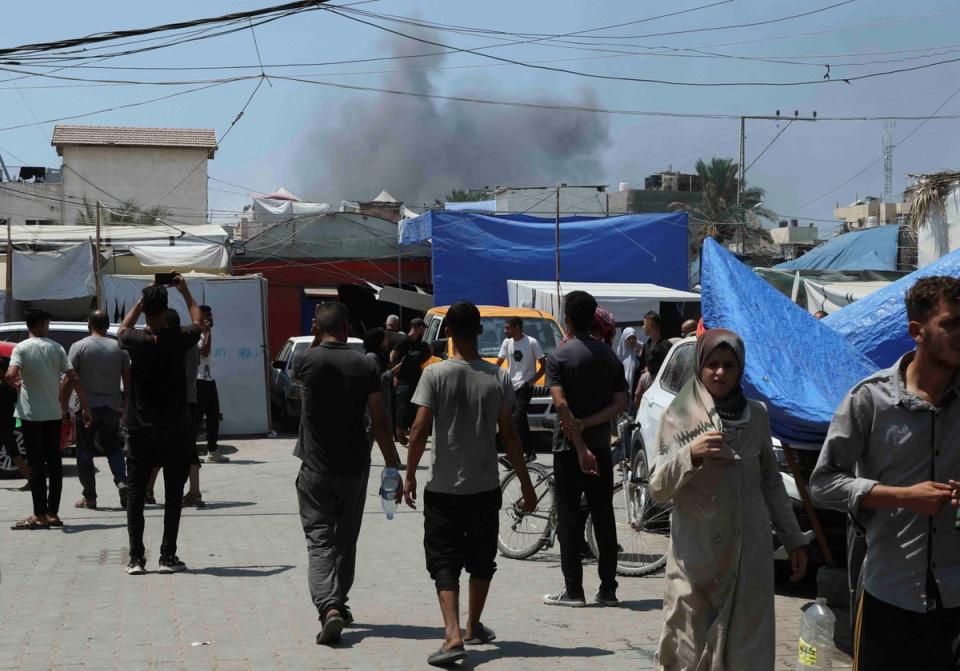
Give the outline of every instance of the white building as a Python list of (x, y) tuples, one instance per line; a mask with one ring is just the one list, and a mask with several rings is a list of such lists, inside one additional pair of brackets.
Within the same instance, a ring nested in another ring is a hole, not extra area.
[[(496, 192), (496, 213), (501, 214), (526, 214), (543, 217), (554, 217), (557, 211), (557, 195), (558, 187), (497, 187)], [(606, 216), (609, 211), (605, 185), (587, 186), (559, 186), (559, 204), (560, 216)]]
[(59, 221), (64, 224), (73, 224), (85, 201), (92, 205), (99, 200), (107, 207), (114, 207), (123, 202), (134, 200), (142, 209), (161, 207), (167, 210), (166, 220), (174, 224), (193, 225), (206, 223), (208, 206), (207, 183), (207, 162), (214, 157), (218, 145), (214, 129), (156, 128), (70, 125), (56, 125), (51, 142), (63, 159), (61, 185), (62, 203)]

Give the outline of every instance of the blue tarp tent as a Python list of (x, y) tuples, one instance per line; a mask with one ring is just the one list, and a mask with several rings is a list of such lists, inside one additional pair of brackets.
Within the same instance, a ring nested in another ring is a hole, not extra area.
[[(553, 280), (555, 276), (555, 223), (553, 219), (519, 215), (489, 216), (475, 213), (432, 211), (403, 223), (400, 236), (401, 245), (432, 240), (433, 252), (432, 266), (435, 303), (442, 306), (465, 298), (479, 304), (508, 305), (507, 280), (520, 277), (529, 280)], [(617, 216), (604, 218), (570, 217), (561, 219), (561, 281), (652, 283), (685, 291), (688, 287), (688, 221), (685, 213)]]
[(746, 345), (746, 364), (743, 387), (746, 394), (767, 404), (774, 434), (787, 442), (813, 444), (822, 442), (834, 412), (845, 394), (861, 380), (876, 371), (877, 367), (835, 332), (818, 321), (745, 266), (713, 240), (708, 238), (703, 245), (701, 277), (703, 319), (709, 328), (726, 328), (740, 334)]
[(846, 271), (869, 270), (880, 271), (897, 270), (898, 239), (899, 225), (888, 225), (847, 233), (837, 237), (813, 249), (797, 259), (774, 266), (776, 270), (842, 270)]
[(850, 344), (869, 358), (879, 367), (890, 367), (900, 356), (916, 348), (907, 331), (907, 322), (904, 296), (917, 280), (927, 276), (944, 275), (960, 278), (960, 251), (954, 251), (936, 262), (910, 274), (824, 318), (823, 323), (845, 337)]

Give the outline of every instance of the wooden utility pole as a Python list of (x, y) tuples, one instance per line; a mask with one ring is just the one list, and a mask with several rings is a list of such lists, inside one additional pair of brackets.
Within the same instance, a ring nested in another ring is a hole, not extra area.
[(102, 206), (99, 199), (96, 204), (96, 238), (94, 252), (94, 267), (96, 287), (96, 305), (98, 310), (103, 310), (103, 305), (100, 260), (101, 228)]
[(12, 316), (13, 300), (12, 277), (13, 249), (12, 243), (11, 222), (9, 216), (6, 220), (7, 243), (6, 248), (5, 294), (4, 309), (4, 321), (12, 321)]

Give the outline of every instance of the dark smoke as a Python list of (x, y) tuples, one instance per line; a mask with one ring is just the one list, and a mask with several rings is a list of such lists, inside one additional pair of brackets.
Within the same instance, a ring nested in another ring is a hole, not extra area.
[[(320, 181), (301, 185), (307, 195), (337, 205), (342, 200), (369, 200), (385, 189), (398, 199), (414, 206), (441, 199), (453, 189), (503, 185), (536, 186), (555, 184), (559, 180), (571, 183), (595, 183), (602, 173), (601, 156), (609, 141), (609, 119), (599, 114), (493, 106), (375, 93), (360, 93), (350, 98), (337, 123), (323, 122), (303, 148), (300, 165), (317, 165)], [(593, 90), (585, 86), (566, 98), (529, 92), (505, 93), (490, 72), (506, 77), (518, 65), (493, 68), (480, 79), (472, 76), (470, 88), (459, 86), (439, 92), (430, 80), (434, 73), (420, 68), (444, 63), (443, 56), (392, 61), (389, 67), (402, 71), (386, 75), (386, 89), (555, 104), (596, 106)], [(439, 51), (434, 47), (396, 37), (388, 43), (394, 55)], [(469, 62), (458, 58), (455, 63)]]

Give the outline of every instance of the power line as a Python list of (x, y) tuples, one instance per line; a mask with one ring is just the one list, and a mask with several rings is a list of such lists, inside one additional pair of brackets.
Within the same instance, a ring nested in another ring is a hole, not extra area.
[(756, 157), (746, 167), (743, 172), (744, 176), (750, 169), (766, 152), (787, 129), (789, 128), (793, 121), (791, 120), (777, 133)]

